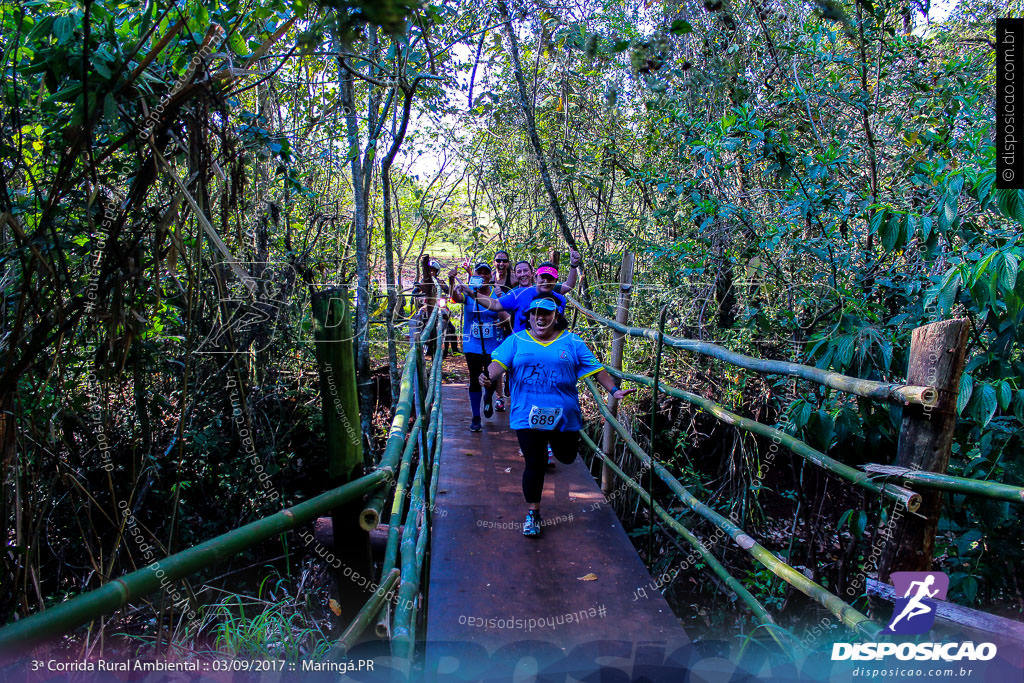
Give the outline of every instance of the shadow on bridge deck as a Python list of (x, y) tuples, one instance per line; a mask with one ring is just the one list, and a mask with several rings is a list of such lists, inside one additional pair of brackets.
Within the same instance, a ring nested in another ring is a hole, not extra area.
[[(647, 585), (652, 579), (597, 485), (580, 460), (548, 470), (542, 499), (543, 535), (535, 540), (521, 535), (525, 509), (521, 489), (522, 463), (514, 433), (508, 430), (507, 413), (496, 413), (480, 433), (471, 433), (466, 385), (448, 385), (443, 388), (444, 429), (439, 488), (433, 517), (427, 618), (425, 676), (427, 680), (503, 680), (532, 671), (566, 672), (580, 679), (606, 665), (619, 669), (635, 681), (639, 671), (668, 673), (662, 662), (690, 641), (662, 596)], [(636, 591), (647, 586), (645, 599)], [(591, 573), (597, 580), (580, 580)]]

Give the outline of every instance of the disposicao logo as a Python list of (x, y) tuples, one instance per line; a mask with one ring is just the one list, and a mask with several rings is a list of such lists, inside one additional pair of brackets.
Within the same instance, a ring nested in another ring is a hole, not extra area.
[(892, 572), (891, 579), (897, 595), (904, 596), (895, 600), (893, 616), (884, 633), (911, 635), (923, 634), (932, 628), (935, 619), (936, 603), (934, 599), (944, 600), (947, 594), (949, 582), (948, 576), (941, 572)]
[[(891, 620), (882, 634), (903, 635), (920, 635), (931, 629), (935, 621), (937, 602), (946, 598), (949, 582), (948, 576), (941, 572), (895, 572), (890, 576), (897, 595)], [(834, 643), (831, 655), (831, 660), (880, 660), (892, 655), (901, 660), (985, 661), (993, 659), (998, 652), (994, 643), (975, 643), (968, 641), (943, 643), (931, 642), (907, 643), (876, 642), (856, 643)]]

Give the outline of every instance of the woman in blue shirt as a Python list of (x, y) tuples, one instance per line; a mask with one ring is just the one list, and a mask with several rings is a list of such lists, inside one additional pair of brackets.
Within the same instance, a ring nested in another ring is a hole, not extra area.
[[(483, 415), (489, 419), (493, 413), (492, 408), (493, 389), (489, 386), (485, 395), (478, 378), (491, 361), (491, 354), (505, 338), (502, 322), (507, 315), (493, 311), (483, 306), (469, 294), (476, 293), (483, 297), (493, 297), (491, 283), (491, 267), (486, 263), (481, 262), (474, 267), (474, 274), (483, 278), (483, 284), (475, 287), (460, 284), (452, 289), (452, 300), (457, 303), (464, 303), (463, 316), (463, 349), (470, 377), (469, 392), (472, 414), (470, 430), (474, 432), (481, 432), (481, 399), (483, 399)], [(455, 270), (448, 274), (453, 282)]]
[(486, 387), (493, 386), (505, 371), (510, 372), (512, 392), (510, 426), (516, 433), (525, 462), (522, 486), (528, 509), (523, 534), (535, 538), (541, 534), (540, 503), (547, 461), (547, 448), (550, 443), (556, 458), (564, 464), (571, 464), (577, 455), (579, 431), (583, 427), (576, 382), (585, 377), (596, 375), (596, 381), (620, 400), (634, 390), (621, 390), (580, 338), (567, 330), (568, 322), (558, 310), (558, 303), (552, 294), (540, 294), (528, 305), (528, 330), (513, 334), (492, 352), (487, 374), (480, 374), (479, 381)]

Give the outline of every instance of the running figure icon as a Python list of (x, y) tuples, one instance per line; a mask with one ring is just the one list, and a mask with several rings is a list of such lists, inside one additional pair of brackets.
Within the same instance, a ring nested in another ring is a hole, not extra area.
[[(934, 608), (921, 601), (926, 598), (933, 598), (940, 592), (938, 588), (930, 590), (935, 580), (934, 575), (929, 574), (921, 581), (911, 581), (903, 597), (909, 599), (902, 611), (888, 624), (888, 630), (895, 632), (894, 626), (902, 620), (910, 621), (916, 617), (931, 613)], [(915, 592), (913, 596), (910, 595)]]

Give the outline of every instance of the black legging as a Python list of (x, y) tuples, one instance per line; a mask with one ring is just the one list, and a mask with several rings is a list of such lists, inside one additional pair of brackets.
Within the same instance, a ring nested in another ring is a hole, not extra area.
[(469, 382), (469, 392), (482, 392), (483, 389), (479, 381), (479, 376), (491, 363), (491, 355), (478, 353), (466, 352), (464, 353), (470, 377)]
[(522, 480), (523, 493), (527, 504), (540, 503), (542, 493), (547, 462), (547, 446), (550, 442), (555, 457), (564, 464), (571, 464), (577, 456), (579, 431), (566, 431), (527, 429), (518, 429), (516, 433), (525, 461), (525, 467)]

